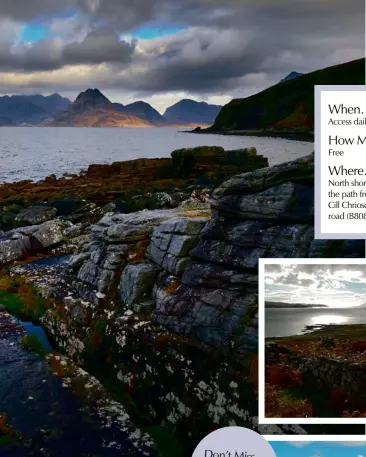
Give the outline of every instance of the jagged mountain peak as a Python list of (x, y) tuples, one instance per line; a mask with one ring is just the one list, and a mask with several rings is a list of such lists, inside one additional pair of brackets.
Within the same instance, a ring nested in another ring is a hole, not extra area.
[(77, 97), (75, 101), (72, 106), (73, 109), (78, 109), (80, 108), (84, 110), (90, 108), (90, 109), (103, 108), (108, 108), (112, 106), (112, 104), (110, 100), (102, 94), (100, 90), (96, 88), (94, 89), (89, 88), (85, 91), (80, 93)]

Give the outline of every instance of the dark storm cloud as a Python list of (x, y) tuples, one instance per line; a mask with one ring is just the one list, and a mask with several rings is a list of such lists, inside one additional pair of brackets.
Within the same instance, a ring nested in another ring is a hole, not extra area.
[(331, 26), (335, 32), (344, 34), (348, 32), (349, 20), (355, 26), (364, 20), (363, 10), (365, 6), (363, 0), (353, 0), (349, 2), (338, 0), (182, 0), (45, 0), (29, 0), (25, 1), (1, 0), (0, 16), (18, 21), (27, 21), (56, 16), (69, 12), (75, 12), (87, 16), (92, 20), (97, 21), (105, 20), (122, 28), (131, 27), (148, 22), (152, 19), (165, 19), (169, 21), (176, 21), (190, 25), (221, 25), (225, 28), (236, 26), (241, 28), (252, 24), (248, 20), (254, 18), (260, 27), (265, 24), (272, 26), (280, 21), (283, 25), (282, 34), (286, 35), (289, 30), (299, 31), (299, 27), (314, 32)]
[(163, 6), (165, 2), (162, 0), (64, 0), (29, 0), (23, 1), (5, 0), (1, 0), (0, 11), (1, 17), (23, 22), (36, 21), (53, 17), (58, 17), (66, 14), (77, 13), (87, 19), (92, 23), (97, 23), (104, 20), (115, 25), (119, 24), (123, 28), (136, 26), (153, 18), (159, 6)]
[[(296, 70), (304, 73), (364, 56), (364, 14), (365, 8), (363, 0), (355, 0), (351, 7), (338, 0), (333, 0), (331, 7), (328, 1), (305, 1), (301, 2), (289, 1), (275, 2), (271, 1), (247, 2), (190, 2), (191, 8), (195, 7), (197, 12), (198, 5), (210, 5), (204, 22), (199, 14), (193, 15), (188, 6), (182, 13), (182, 18), (193, 25), (192, 34), (186, 33), (167, 43), (163, 51), (149, 62), (149, 72), (137, 74), (133, 79), (128, 75), (116, 76), (108, 81), (108, 87), (112, 87), (149, 93), (184, 90), (194, 93), (211, 93), (215, 91), (232, 91), (236, 88), (248, 85), (247, 77), (264, 75), (267, 83), (274, 83), (291, 71)], [(225, 6), (221, 14), (214, 14), (213, 6)]]
[(260, 47), (259, 39), (254, 40), (245, 32), (234, 30), (225, 31), (220, 34), (215, 30), (197, 28), (179, 38), (168, 43), (164, 51), (149, 61), (149, 70), (132, 79), (127, 74), (121, 77), (117, 76), (110, 81), (111, 86), (125, 88), (153, 93), (163, 91), (177, 91), (181, 90), (194, 91), (202, 93), (218, 89), (230, 89), (236, 85), (238, 79), (246, 75), (259, 71), (263, 56), (259, 51)]
[(266, 264), (265, 267), (265, 273), (280, 273), (282, 270), (283, 266), (279, 264)]
[[(364, 56), (364, 32), (365, 10), (364, 0), (353, 0), (349, 2), (334, 0), (130, 0), (31, 0), (24, 2), (1, 0), (0, 16), (15, 21), (30, 21), (42, 18), (58, 18), (67, 11), (77, 12), (77, 18), (90, 33), (83, 42), (52, 38), (36, 43), (31, 47), (18, 48), (15, 54), (10, 52), (10, 44), (0, 40), (0, 71), (34, 72), (57, 69), (67, 65), (108, 63), (110, 68), (101, 77), (91, 70), (96, 85), (103, 89), (113, 89), (137, 92), (142, 95), (175, 91), (184, 91), (194, 94), (240, 93), (240, 90), (255, 91), (275, 83), (291, 71), (309, 72), (321, 68)], [(136, 44), (118, 41), (119, 34), (126, 34), (136, 27), (155, 24), (180, 25), (188, 28), (174, 37), (158, 40), (154, 49), (146, 49), (146, 43), (141, 43), (144, 52), (136, 52)], [(65, 88), (86, 89), (72, 81)], [(54, 82), (43, 80), (45, 92)], [(33, 77), (33, 87), (39, 89), (40, 83)], [(126, 65), (130, 65), (131, 70), (126, 72)], [(2, 92), (8, 89), (0, 86)]]
[(0, 17), (11, 19), (17, 21), (26, 21), (49, 16), (55, 14), (59, 14), (68, 10), (68, 8), (74, 7), (76, 2), (73, 0), (29, 0), (23, 1), (5, 0), (1, 0), (0, 11)]
[(119, 34), (111, 34), (105, 31), (100, 31), (99, 30), (90, 33), (81, 43), (72, 43), (65, 46), (62, 53), (63, 61), (67, 64), (98, 64), (105, 61), (110, 62), (126, 63), (130, 61), (136, 45), (136, 42), (129, 43), (119, 39)]
[(101, 30), (93, 31), (87, 35), (83, 41), (66, 44), (60, 38), (51, 38), (38, 41), (31, 46), (24, 44), (18, 44), (11, 53), (9, 44), (6, 46), (0, 46), (0, 66), (3, 71), (21, 70), (26, 72), (29, 71), (41, 71), (58, 69), (68, 65), (99, 64), (105, 62), (117, 62), (124, 65), (130, 62), (136, 46), (135, 42), (129, 43), (120, 39), (118, 34)]

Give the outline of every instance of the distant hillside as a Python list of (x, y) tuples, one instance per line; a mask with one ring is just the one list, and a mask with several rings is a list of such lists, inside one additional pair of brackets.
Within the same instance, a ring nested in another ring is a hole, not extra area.
[(67, 110), (60, 115), (49, 125), (54, 126), (94, 127), (151, 127), (150, 123), (136, 116), (126, 114), (121, 110), (124, 105), (116, 106), (97, 89), (89, 89), (79, 94), (74, 103), (69, 106)]
[(328, 306), (323, 304), (308, 304), (294, 303), (296, 304), (290, 303), (276, 302), (266, 301), (265, 304), (265, 308), (328, 308)]
[(127, 105), (123, 105), (116, 103), (112, 104), (117, 108), (117, 110), (129, 115), (136, 116), (154, 125), (162, 125), (166, 123), (166, 122), (163, 116), (149, 104), (143, 101), (138, 101)]
[(210, 131), (245, 130), (261, 130), (265, 129), (303, 131), (312, 131), (314, 127), (314, 85), (365, 85), (365, 58), (353, 61), (323, 69), (296, 77), (273, 86), (259, 93), (244, 99), (235, 99), (223, 107)]
[(164, 118), (170, 123), (183, 124), (209, 124), (209, 125), (213, 124), (222, 106), (218, 105), (211, 105), (204, 102), (199, 102), (188, 99), (184, 99), (179, 102), (167, 108), (164, 114)]
[(59, 94), (53, 94), (48, 96), (38, 95), (22, 95), (6, 96), (0, 97), (0, 125), (40, 124), (44, 120), (53, 117), (66, 109), (71, 102), (66, 98), (61, 97)]
[[(27, 99), (32, 103), (44, 109), (48, 114), (48, 115), (53, 116), (65, 110), (71, 104), (70, 100), (61, 96), (57, 93), (48, 96), (36, 95), (27, 96)], [(14, 96), (15, 98), (18, 96)]]

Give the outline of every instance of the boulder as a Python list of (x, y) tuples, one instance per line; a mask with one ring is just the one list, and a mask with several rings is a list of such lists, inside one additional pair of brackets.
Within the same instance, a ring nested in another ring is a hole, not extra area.
[(61, 221), (54, 220), (54, 221), (45, 222), (45, 223), (38, 226), (37, 231), (33, 232), (32, 237), (38, 241), (42, 248), (48, 248), (55, 245), (59, 243), (63, 240), (63, 235), (65, 227), (65, 223)]
[(314, 153), (309, 155), (295, 160), (270, 167), (261, 169), (248, 173), (237, 175), (226, 181), (214, 191), (212, 204), (216, 208), (220, 203), (220, 198), (226, 195), (244, 195), (261, 192), (272, 187), (278, 186), (290, 182), (297, 182), (314, 186)]
[(26, 258), (28, 254), (32, 249), (32, 245), (30, 240), (27, 236), (19, 234), (19, 236), (14, 238), (6, 239), (0, 239), (0, 265), (11, 262), (17, 260)]
[(15, 229), (4, 233), (0, 239), (0, 264), (8, 263), (17, 260), (24, 259), (31, 255), (34, 255), (59, 244), (64, 240), (64, 231), (67, 225), (65, 222), (58, 220), (52, 220), (39, 225), (37, 225)]
[(272, 220), (283, 221), (306, 222), (311, 223), (314, 217), (314, 190), (312, 186), (307, 186), (297, 183), (291, 182), (287, 182), (255, 194), (241, 195), (224, 195), (217, 201), (214, 200), (213, 207), (223, 216), (238, 219)]
[(37, 225), (41, 224), (52, 219), (56, 216), (57, 212), (56, 208), (49, 207), (45, 206), (31, 206), (20, 211), (15, 218), (15, 221), (18, 226), (22, 226)]
[(195, 219), (185, 218), (179, 218), (168, 221), (160, 225), (154, 229), (148, 251), (148, 255), (151, 260), (165, 270), (174, 275), (181, 275), (189, 259), (189, 254), (199, 241), (198, 236), (201, 231), (207, 222), (207, 218), (200, 217)]
[(215, 166), (227, 167), (247, 169), (248, 171), (268, 165), (267, 159), (262, 156), (257, 155), (256, 148), (249, 148), (225, 151), (223, 147), (205, 146), (201, 146), (194, 148), (186, 148), (173, 151), (171, 154), (173, 161), (173, 167), (176, 173), (183, 176), (195, 170), (204, 170), (207, 166), (213, 168), (211, 164), (215, 163)]
[(151, 292), (157, 276), (158, 270), (155, 265), (146, 263), (141, 263), (139, 264), (132, 264), (127, 266), (123, 271), (120, 282), (120, 291), (121, 301), (131, 308), (135, 304), (139, 304), (147, 300), (151, 300)]

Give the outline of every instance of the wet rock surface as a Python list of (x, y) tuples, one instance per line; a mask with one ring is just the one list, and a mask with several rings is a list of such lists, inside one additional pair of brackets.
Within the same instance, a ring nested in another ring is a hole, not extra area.
[[(80, 232), (76, 231), (74, 225), (70, 222), (59, 219), (55, 219), (36, 225), (26, 226), (21, 228), (17, 228), (3, 233), (0, 239), (0, 266), (18, 260), (23, 260), (28, 257), (43, 253), (48, 253), (53, 249), (58, 248), (61, 252), (70, 251), (70, 247), (73, 252), (77, 246), (79, 242), (84, 240), (80, 236)], [(87, 227), (84, 227), (83, 232), (87, 234)]]
[[(107, 427), (101, 418), (98, 406), (86, 408), (84, 403), (75, 396), (62, 378), (54, 375), (48, 363), (30, 351), (22, 348), (19, 343), (19, 338), (25, 335), (24, 328), (0, 307), (0, 371), (1, 375), (0, 392), (0, 411), (6, 413), (11, 426), (22, 433), (22, 443), (14, 444), (1, 449), (1, 456), (48, 456), (63, 457), (68, 454), (77, 457), (96, 456), (111, 457), (123, 455), (134, 456), (154, 455), (153, 450), (140, 439), (130, 437), (137, 433), (128, 422), (128, 417), (125, 413), (123, 430), (120, 424), (111, 422)], [(66, 361), (61, 359), (61, 366), (66, 365)]]

